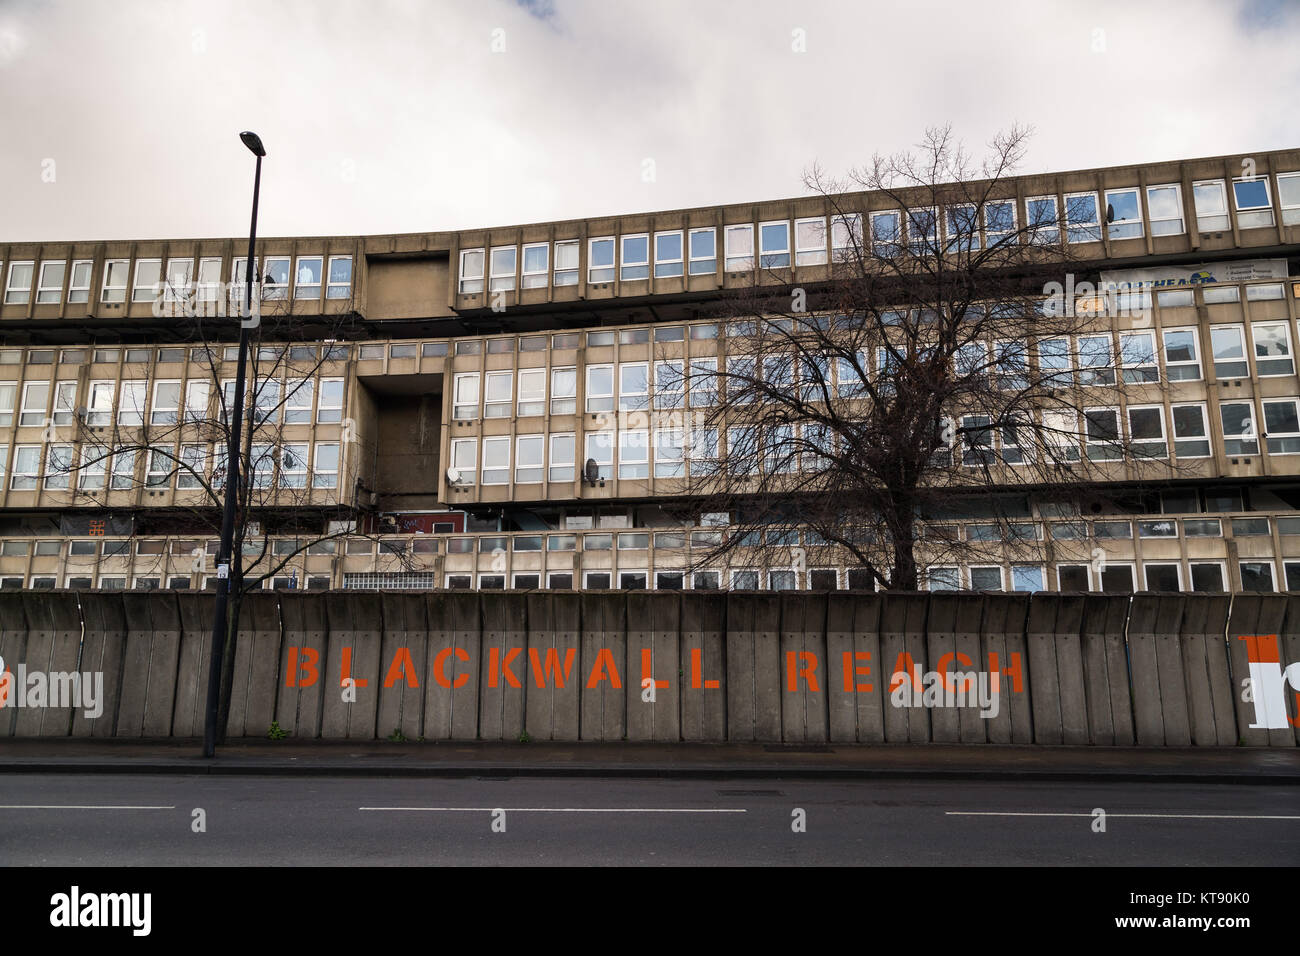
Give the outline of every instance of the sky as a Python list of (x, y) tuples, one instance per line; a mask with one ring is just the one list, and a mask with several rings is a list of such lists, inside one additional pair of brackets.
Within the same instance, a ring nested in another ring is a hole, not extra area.
[(227, 0), (0, 0), (0, 242), (246, 236), (254, 165), (237, 134), (254, 129), (266, 144), (258, 229), (262, 236), (344, 235), (452, 230), (784, 198), (806, 194), (802, 176), (815, 164), (838, 177), (871, 158), (912, 148), (930, 126), (948, 124), (976, 158), (996, 133), (1018, 122), (1035, 128), (1022, 174), (1299, 147), (1300, 57), (1295, 56), (1300, 0), (1027, 0), (883, 3), (854, 0)]

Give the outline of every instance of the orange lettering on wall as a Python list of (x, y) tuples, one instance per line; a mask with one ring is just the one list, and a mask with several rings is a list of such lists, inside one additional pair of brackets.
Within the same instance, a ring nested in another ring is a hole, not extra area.
[[(963, 652), (947, 652), (938, 659), (937, 667), (944, 689), (954, 693), (958, 690), (955, 679), (950, 682), (949, 677), (949, 670), (955, 658), (963, 667), (972, 667), (974, 662)], [(964, 680), (965, 686), (961, 688), (962, 692), (969, 692), (973, 681), (972, 677)]]
[(843, 656), (843, 688), (846, 693), (859, 692), (869, 693), (873, 691), (873, 683), (855, 684), (855, 678), (859, 676), (870, 677), (871, 669), (870, 663), (863, 667), (856, 667), (854, 661), (870, 661), (872, 654), (868, 651), (860, 651), (854, 652), (844, 651)]
[(819, 687), (815, 674), (817, 667), (817, 658), (812, 652), (802, 651), (797, 653), (798, 663), (803, 666), (796, 666), (796, 651), (787, 651), (787, 690), (794, 693), (797, 689), (797, 676), (803, 677), (807, 682), (810, 692), (819, 692)]
[(556, 648), (547, 648), (544, 667), (537, 648), (529, 648), (530, 661), (535, 681), (538, 688), (545, 688), (547, 678), (553, 678), (555, 688), (563, 688), (570, 675), (576, 654), (576, 648), (566, 648), (563, 669), (561, 673), (558, 651)]
[(598, 652), (586, 687), (590, 689), (595, 688), (601, 680), (608, 680), (612, 688), (617, 689), (622, 688), (617, 668), (611, 651), (607, 648), (601, 648)]
[(489, 688), (497, 688), (500, 676), (504, 676), (507, 685), (516, 688), (523, 687), (519, 677), (511, 670), (511, 662), (522, 653), (522, 648), (512, 648), (502, 657), (500, 648), (492, 647), (489, 653)]
[[(1011, 677), (1013, 691), (1019, 694), (1022, 690), (1022, 664), (1020, 652), (1010, 652), (1011, 666), (1006, 668), (999, 668), (999, 656), (997, 652), (989, 652), (989, 668), (990, 672), (1005, 674)], [(998, 690), (998, 685), (994, 685), (994, 690)]]
[(468, 661), (469, 656), (465, 649), (460, 647), (449, 647), (441, 650), (435, 655), (433, 667), (434, 671), (434, 680), (440, 686), (446, 688), (461, 687), (468, 682), (470, 676), (466, 673), (458, 675), (453, 682), (446, 675), (445, 667), (447, 658), (453, 655), (459, 660)]
[(700, 690), (701, 686), (707, 689), (716, 689), (720, 687), (720, 683), (717, 679), (702, 680), (702, 648), (691, 648), (691, 654), (692, 688)]
[(919, 666), (908, 652), (901, 652), (898, 656), (891, 674), (889, 686), (891, 692), (897, 687), (910, 675), (912, 681), (913, 689), (917, 692), (923, 691)]
[[(348, 646), (342, 648), (341, 671), (340, 687), (345, 686), (351, 675), (352, 648)], [(355, 688), (362, 688), (366, 687), (368, 683), (368, 679), (364, 678), (358, 678), (353, 681)]]
[[(641, 673), (642, 677), (641, 686), (643, 689), (650, 685), (645, 682), (653, 676), (653, 651), (649, 648), (642, 648), (641, 655)], [(655, 679), (652, 685), (656, 688), (665, 688), (669, 686), (669, 681)]]
[(396, 652), (384, 680), (383, 687), (390, 688), (400, 679), (404, 679), (408, 687), (415, 688), (419, 687), (414, 665), (409, 648), (401, 647)]
[(288, 667), (286, 669), (286, 687), (310, 687), (315, 684), (319, 676), (318, 666), (319, 658), (319, 653), (316, 649), (308, 647), (304, 648), (289, 647)]

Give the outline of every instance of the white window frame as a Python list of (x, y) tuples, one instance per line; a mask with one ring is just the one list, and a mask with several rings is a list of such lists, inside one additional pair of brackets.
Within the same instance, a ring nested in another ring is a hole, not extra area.
[(1300, 454), (1300, 426), (1290, 432), (1274, 431), (1269, 425), (1268, 409), (1270, 405), (1290, 404), (1296, 417), (1300, 422), (1300, 398), (1282, 396), (1284, 397), (1261, 397), (1260, 402), (1262, 415), (1263, 433), (1265, 437), (1265, 448), (1270, 456), (1292, 455)]
[[(159, 287), (163, 281), (163, 260), (159, 258), (143, 258), (135, 260), (134, 268), (132, 274), (131, 300), (133, 303), (140, 302), (154, 302), (158, 295)], [(158, 271), (158, 277), (145, 285), (141, 285), (141, 271), (144, 266), (156, 266)]]
[[(36, 295), (36, 304), (58, 304), (62, 301), (63, 285), (68, 276), (67, 260), (42, 260), (40, 264)], [(47, 277), (47, 269), (58, 268), (63, 271), (56, 284), (51, 284)]]
[[(514, 405), (514, 370), (492, 370), (484, 373), (483, 406), (483, 415), (484, 419), (497, 418), (510, 418)], [(493, 398), (493, 385), (500, 386), (503, 382), (505, 386), (505, 395)]]
[[(758, 223), (757, 237), (759, 245), (758, 255), (759, 269), (789, 268), (792, 260), (791, 239), (791, 226), (789, 220), (771, 220)], [(783, 238), (783, 242), (780, 248), (774, 248), (770, 250), (766, 247), (766, 231), (770, 228), (781, 227)]]
[[(1167, 378), (1171, 381), (1200, 381), (1204, 377), (1200, 359), (1200, 347), (1198, 329), (1194, 327), (1168, 327), (1161, 330), (1161, 337)], [(1174, 333), (1190, 335), (1194, 359), (1171, 361), (1169, 357), (1169, 347), (1168, 336)], [(1195, 376), (1174, 375), (1174, 369), (1194, 368)]]
[[(487, 255), (485, 246), (460, 250), (458, 294), (474, 294), (481, 293), (484, 289)], [(466, 262), (477, 255), (477, 273), (471, 271)]]
[(88, 461), (83, 454), (83, 460), (77, 471), (77, 486), (79, 490), (104, 490), (108, 462), (108, 456), (106, 452), (92, 454)]
[[(1246, 330), (1244, 324), (1212, 324), (1210, 328), (1211, 353), (1210, 360), (1214, 367), (1216, 379), (1220, 380), (1229, 379), (1244, 379), (1250, 377), (1250, 369)], [(1230, 356), (1221, 361), (1216, 354), (1215, 339), (1215, 333), (1226, 333), (1233, 330), (1237, 336), (1241, 354), (1238, 359)], [(1240, 365), (1244, 368), (1238, 373), (1226, 373), (1220, 370), (1218, 366), (1230, 364)], [(1253, 343), (1248, 347), (1253, 350)]]
[[(1258, 175), (1254, 177), (1234, 177), (1232, 181), (1232, 203), (1239, 229), (1267, 228), (1275, 225), (1271, 179), (1266, 175)], [(1246, 183), (1261, 183), (1265, 191), (1266, 205), (1242, 208), (1236, 186)]]
[[(1107, 235), (1110, 240), (1141, 238), (1145, 235), (1145, 228), (1142, 197), (1142, 187), (1137, 186), (1118, 187), (1105, 190), (1103, 194), (1104, 219), (1107, 223)], [(1113, 196), (1131, 192), (1136, 208), (1136, 219), (1126, 220), (1116, 219), (1112, 222), (1109, 218)], [(1131, 231), (1135, 227), (1137, 231)]]
[[(751, 271), (755, 268), (755, 242), (754, 225), (749, 222), (724, 226), (725, 271), (729, 273)], [(741, 236), (748, 236), (748, 254), (737, 247)]]
[[(572, 239), (570, 240), (559, 240), (554, 243), (554, 269), (552, 283), (554, 287), (578, 285), (580, 266), (580, 240)], [(566, 261), (571, 257), (572, 266)]]
[[(1230, 231), (1232, 224), (1231, 215), (1226, 184), (1223, 179), (1193, 181), (1193, 212), (1197, 222), (1197, 231), (1203, 233)], [(1197, 190), (1205, 187), (1216, 187), (1218, 192), (1221, 205), (1221, 211), (1212, 211), (1202, 214), (1199, 203), (1196, 199)], [(1208, 220), (1219, 224), (1208, 224), (1202, 220)]]
[[(576, 464), (576, 434), (572, 432), (550, 433), (548, 443), (549, 466), (546, 480), (561, 482), (575, 480), (577, 475)], [(569, 447), (566, 455), (562, 447), (566, 442)]]
[[(317, 423), (340, 423), (343, 419), (343, 409), (345, 398), (345, 379), (330, 377), (319, 379), (319, 386), (316, 390), (317, 394), (317, 408), (316, 419)], [(337, 404), (333, 404), (334, 399), (328, 399), (331, 404), (327, 404), (327, 393), (333, 386), (337, 386), (338, 395)]]
[[(151, 425), (172, 425), (177, 424), (180, 416), (180, 409), (182, 393), (182, 382), (178, 379), (158, 379), (153, 381), (153, 386), (149, 414), (149, 420)], [(175, 403), (171, 405), (162, 404), (160, 393), (163, 388), (175, 386)]]
[[(106, 303), (125, 303), (127, 294), (130, 284), (130, 259), (108, 259), (104, 264), (100, 300)], [(120, 282), (114, 281), (120, 279)]]
[[(650, 274), (651, 240), (648, 233), (633, 233), (619, 236), (619, 276), (621, 281), (641, 281), (649, 278)], [(628, 254), (629, 242), (643, 241), (645, 245), (645, 253), (642, 259), (629, 259)]]
[[(90, 295), (93, 273), (93, 260), (80, 259), (71, 261), (70, 274), (67, 295), (68, 304), (88, 303)], [(77, 277), (80, 271), (85, 278)]]
[[(1176, 183), (1149, 185), (1145, 187), (1147, 211), (1150, 233), (1154, 237), (1173, 235), (1180, 235), (1185, 233), (1185, 212), (1182, 199), (1181, 184)], [(1155, 191), (1173, 189), (1178, 217), (1156, 216), (1153, 209), (1152, 195)], [(1176, 223), (1176, 228), (1166, 228), (1165, 224)]]
[[(520, 254), (521, 289), (526, 289), (546, 288), (549, 280), (550, 258), (550, 245), (547, 241), (523, 244)], [(530, 251), (535, 253), (540, 250), (542, 257), (542, 263), (540, 268), (529, 268), (528, 262)]]
[[(517, 245), (492, 246), (489, 251), (489, 292), (515, 291), (519, 264), (519, 249)], [(498, 258), (502, 260), (499, 265)]]
[[(1254, 322), (1250, 323), (1252, 354), (1255, 365), (1256, 373), (1259, 378), (1289, 376), (1295, 375), (1295, 358), (1289, 321)], [(1257, 330), (1281, 328), (1286, 351), (1285, 355), (1259, 355), (1260, 343), (1257, 337)], [(1278, 363), (1284, 360), (1288, 367), (1283, 371), (1273, 371), (1265, 372), (1260, 363)]]
[[(1102, 235), (1101, 223), (1103, 218), (1101, 202), (1096, 191), (1083, 191), (1064, 194), (1065, 211), (1064, 222), (1067, 244), (1076, 244), (1086, 242), (1100, 242)], [(1071, 218), (1071, 201), (1091, 199), (1094, 213), (1091, 221), (1074, 222)], [(1076, 237), (1076, 231), (1082, 234)]]
[[(10, 488), (14, 490), (37, 490), (40, 475), (42, 446), (18, 444), (14, 448), (13, 466), (10, 475)], [(24, 458), (29, 460), (24, 462)]]
[(645, 429), (621, 429), (618, 434), (618, 475), (619, 479), (648, 480), (650, 473), (649, 432)]
[[(653, 238), (654, 278), (670, 278), (683, 276), (685, 269), (685, 260), (687, 253), (687, 243), (686, 236), (683, 230), (671, 230), (655, 232)], [(675, 237), (679, 246), (677, 258), (661, 256), (660, 241), (671, 237)]]
[(43, 487), (47, 490), (65, 490), (69, 489), (74, 468), (73, 464), (75, 451), (74, 445), (70, 443), (62, 443), (46, 445), (46, 462), (44, 473)]
[[(620, 411), (647, 411), (650, 407), (650, 392), (651, 388), (650, 371), (650, 364), (646, 362), (629, 362), (618, 364), (618, 380), (619, 398), (618, 407)], [(635, 370), (639, 370), (644, 386), (641, 390), (632, 391), (627, 388), (627, 374)]]
[(313, 418), (315, 390), (315, 378), (290, 378), (285, 381), (284, 396), (282, 404), (285, 424), (310, 424)]
[[(494, 485), (498, 486), (509, 485), (511, 476), (511, 438), (506, 436), (485, 437), (482, 441), (482, 455), (481, 484), (485, 486)], [(494, 464), (489, 466), (489, 453), (500, 455), (500, 450), (504, 450), (504, 464)], [(489, 479), (489, 472), (493, 473), (494, 481)], [(494, 480), (499, 476), (495, 473), (500, 473), (499, 480)]]
[[(1037, 245), (1058, 245), (1061, 241), (1059, 201), (1057, 195), (1038, 195), (1026, 197), (1025, 204), (1025, 220), (1030, 243)], [(1036, 217), (1030, 214), (1031, 205), (1038, 202), (1050, 203), (1052, 210), (1052, 218), (1050, 222), (1040, 223)]]
[[(795, 219), (794, 225), (795, 251), (795, 266), (825, 265), (828, 260), (828, 230), (826, 216)], [(812, 227), (813, 236), (809, 240), (802, 233), (801, 227)]]
[[(456, 486), (471, 486), (477, 484), (478, 438), (458, 438), (452, 440), (450, 444), (449, 453), (451, 467), (457, 470), (462, 477)], [(470, 460), (468, 465), (462, 463), (465, 456)]]
[[(324, 259), (322, 255), (299, 255), (294, 259), (292, 276), (293, 284), (293, 298), (310, 301), (319, 300), (325, 283), (324, 264)], [(303, 282), (303, 269), (314, 262), (317, 282)]]
[[(578, 379), (576, 366), (561, 366), (550, 368), (550, 401), (549, 406), (551, 415), (571, 415), (577, 413), (577, 389)], [(567, 377), (571, 377), (572, 387), (566, 387), (559, 384), (559, 373), (568, 373)]]
[[(1277, 203), (1281, 216), (1283, 226), (1300, 225), (1300, 171), (1284, 172), (1275, 174), (1277, 183)], [(1290, 203), (1285, 201), (1285, 193), (1294, 191), (1295, 201)]]
[[(49, 416), (49, 406), (54, 390), (53, 383), (46, 381), (24, 382), (19, 413), (19, 427), (40, 427), (45, 425)], [(31, 394), (40, 389), (44, 389), (44, 399), (37, 405)]]
[(682, 428), (655, 428), (654, 433), (654, 464), (653, 473), (655, 478), (680, 478), (685, 476), (686, 458), (686, 435)]
[[(613, 282), (617, 273), (617, 243), (614, 235), (588, 238), (588, 282), (592, 284), (601, 284)], [(609, 265), (595, 265), (595, 255), (598, 244), (602, 245), (608, 243), (609, 251)]]
[[(1212, 441), (1208, 423), (1209, 419), (1206, 403), (1202, 402), (1178, 402), (1170, 405), (1170, 421), (1171, 437), (1175, 454), (1179, 459), (1202, 458), (1212, 457), (1213, 453)], [(1201, 435), (1180, 436), (1179, 432), (1177, 411), (1185, 408), (1194, 408), (1199, 411), (1201, 422)], [(1204, 442), (1205, 448), (1204, 452), (1200, 454), (1194, 454), (1180, 450), (1178, 446), (1180, 442)]]
[(547, 408), (546, 391), (547, 370), (544, 366), (534, 368), (522, 368), (518, 370), (517, 400), (516, 413), (518, 417), (530, 417), (545, 416)]
[(117, 451), (113, 456), (109, 484), (110, 490), (129, 490), (135, 487), (136, 449)]
[[(1168, 426), (1165, 419), (1165, 406), (1161, 404), (1128, 404), (1125, 410), (1125, 426), (1134, 457), (1140, 460), (1163, 460), (1169, 458), (1169, 443)], [(1154, 410), (1157, 414), (1156, 418), (1160, 426), (1160, 437), (1139, 439), (1133, 435), (1133, 413), (1138, 412), (1148, 412)], [(1162, 449), (1159, 454), (1153, 454), (1157, 445)], [(1153, 446), (1149, 451), (1142, 446)]]
[[(16, 260), (10, 262), (8, 267), (4, 299), (4, 304), (27, 304), (31, 301), (32, 289), (36, 279), (36, 262), (32, 260)], [(26, 267), (29, 271), (26, 283), (23, 287), (15, 286), (15, 272), (21, 267)]]
[(585, 462), (594, 459), (598, 467), (598, 478), (602, 480), (611, 479), (613, 475), (615, 448), (616, 444), (616, 433), (612, 430), (601, 430), (584, 432), (584, 467), (579, 474), (585, 477)]
[(864, 244), (862, 214), (857, 212), (835, 214), (831, 216), (830, 229), (832, 262), (848, 262), (859, 258), (865, 254), (866, 248)]
[[(515, 484), (542, 484), (546, 479), (545, 457), (546, 449), (546, 436), (540, 433), (517, 435), (515, 439), (514, 480)], [(537, 464), (523, 466), (524, 452), (526, 446), (535, 457)], [(528, 475), (528, 471), (535, 473), (535, 477)]]
[[(587, 413), (596, 413), (614, 410), (616, 406), (615, 395), (616, 381), (615, 366), (609, 362), (585, 366), (585, 408)], [(609, 391), (594, 391), (593, 386), (593, 374), (601, 371), (608, 372), (609, 382)]]
[[(942, 249), (941, 231), (942, 225), (938, 205), (922, 205), (905, 209), (903, 219), (906, 230), (906, 246), (913, 256), (936, 254)], [(916, 222), (916, 214), (928, 213), (930, 217), (931, 229), (926, 231), (926, 235), (914, 235), (915, 227), (924, 224)]]
[[(466, 372), (453, 374), (453, 420), (473, 420), (479, 418), (480, 399), (480, 372)], [(466, 393), (471, 384), (473, 393), (472, 397)]]
[[(352, 266), (352, 257), (348, 255), (331, 255), (328, 261), (326, 275), (326, 299), (347, 299), (351, 293), (353, 279)], [(341, 262), (348, 262), (348, 280), (344, 282), (333, 280), (334, 264)]]
[(176, 486), (177, 490), (189, 490), (202, 488), (202, 479), (206, 478), (209, 453), (207, 443), (184, 443), (180, 445), (179, 460), (177, 464)]
[[(1219, 401), (1220, 420), (1225, 454), (1230, 457), (1245, 456), (1252, 457), (1259, 454), (1259, 413), (1254, 403), (1251, 399)], [(1226, 427), (1225, 414), (1227, 407), (1246, 405), (1249, 410), (1249, 417), (1245, 420), (1243, 430), (1236, 432), (1229, 432)]]
[[(689, 275), (716, 274), (718, 261), (716, 229), (711, 227), (688, 229), (686, 240), (687, 244), (686, 251), (689, 261)], [(711, 254), (707, 256), (696, 256), (694, 249), (694, 236), (706, 234), (710, 237)]]

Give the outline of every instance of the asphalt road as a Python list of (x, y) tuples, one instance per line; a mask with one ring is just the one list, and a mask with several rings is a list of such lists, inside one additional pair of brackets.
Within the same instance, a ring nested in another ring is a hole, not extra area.
[[(876, 781), (601, 779), (395, 779), (12, 774), (0, 777), (0, 861), (9, 866), (184, 865), (633, 865), (806, 864), (839, 865), (1300, 865), (1300, 789), (1287, 786)], [(1094, 832), (1095, 808), (1106, 812), (1105, 832)], [(204, 811), (205, 832), (193, 832), (196, 807)], [(797, 809), (804, 812), (806, 832), (793, 832)]]

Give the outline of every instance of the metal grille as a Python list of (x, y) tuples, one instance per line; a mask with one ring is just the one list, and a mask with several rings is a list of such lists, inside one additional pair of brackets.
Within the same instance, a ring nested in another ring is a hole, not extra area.
[(388, 573), (344, 573), (343, 589), (434, 589), (435, 576), (433, 572), (390, 572)]

